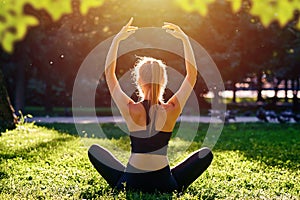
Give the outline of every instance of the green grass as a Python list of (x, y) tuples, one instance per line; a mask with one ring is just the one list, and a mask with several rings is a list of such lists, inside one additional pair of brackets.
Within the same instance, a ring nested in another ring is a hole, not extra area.
[[(112, 124), (103, 124), (102, 129), (110, 136), (106, 138), (81, 138), (77, 136), (75, 127), (71, 124), (42, 124), (38, 125), (28, 124), (20, 126), (15, 130), (4, 133), (0, 138), (0, 199), (300, 199), (300, 124), (274, 124), (250, 123), (248, 124), (231, 124), (225, 125), (222, 134), (213, 150), (214, 158), (212, 164), (205, 173), (198, 178), (183, 194), (146, 194), (135, 192), (119, 192), (113, 191), (96, 171), (88, 161), (87, 149), (90, 144), (97, 143), (106, 147), (114, 153), (124, 164), (129, 156), (129, 138)], [(175, 165), (191, 152), (201, 147), (201, 142), (208, 127), (208, 124), (200, 124), (198, 133), (191, 145), (188, 141), (174, 138), (170, 141), (169, 154), (171, 165)], [(188, 151), (184, 150), (190, 145)]]

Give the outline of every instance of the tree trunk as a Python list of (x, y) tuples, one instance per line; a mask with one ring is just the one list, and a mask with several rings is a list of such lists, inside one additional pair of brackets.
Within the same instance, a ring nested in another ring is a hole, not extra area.
[(282, 81), (282, 79), (278, 79), (274, 88), (274, 91), (273, 104), (276, 105), (278, 100), (278, 94), (279, 86)]
[(233, 86), (232, 84), (233, 90), (233, 94), (232, 103), (236, 103), (236, 93), (237, 91), (236, 82), (233, 82)]
[(21, 64), (18, 64), (18, 69), (16, 73), (16, 80), (15, 97), (14, 106), (17, 112), (20, 111), (21, 111), (23, 112), (24, 108), (25, 96), (25, 66)]
[(46, 83), (45, 93), (44, 100), (45, 110), (47, 114), (48, 115), (52, 113), (53, 109), (52, 98), (53, 100), (52, 93), (52, 86), (48, 83)]
[(300, 82), (299, 83), (299, 78), (298, 78), (294, 80), (292, 80), (293, 96), (293, 107), (295, 111), (297, 110), (298, 106), (298, 98), (297, 96), (299, 88)]
[(262, 72), (259, 72), (257, 79), (257, 102), (261, 102), (263, 101), (262, 94), (262, 86), (263, 84), (261, 80), (262, 78), (262, 74), (263, 76)]
[(285, 103), (288, 103), (288, 79), (285, 79)]
[(10, 130), (11, 129), (15, 128), (15, 124), (17, 123), (17, 119), (15, 113), (14, 115), (14, 110), (10, 102), (10, 99), (7, 92), (3, 75), (1, 69), (0, 70), (0, 134), (8, 129)]

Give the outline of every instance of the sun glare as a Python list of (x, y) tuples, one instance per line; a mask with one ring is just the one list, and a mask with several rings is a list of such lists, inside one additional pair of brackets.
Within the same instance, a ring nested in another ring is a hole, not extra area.
[(177, 20), (182, 16), (180, 12), (182, 10), (175, 5), (174, 1), (168, 0), (139, 0), (137, 1), (127, 1), (122, 4), (120, 4), (119, 10), (121, 15), (133, 16), (135, 19), (135, 23), (139, 25), (140, 26), (156, 26), (161, 25), (164, 21), (168, 20), (169, 21), (174, 21), (175, 17)]

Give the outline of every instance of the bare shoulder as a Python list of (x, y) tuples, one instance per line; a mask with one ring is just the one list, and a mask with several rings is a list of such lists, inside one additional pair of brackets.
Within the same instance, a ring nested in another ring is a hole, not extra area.
[(173, 98), (171, 99), (165, 103), (163, 103), (162, 102), (161, 107), (164, 109), (168, 112), (180, 111), (180, 105), (177, 99), (178, 98)]
[(140, 102), (131, 102), (129, 103), (128, 104), (128, 108), (131, 114), (132, 113), (140, 113), (141, 111), (142, 109), (143, 111), (143, 107)]

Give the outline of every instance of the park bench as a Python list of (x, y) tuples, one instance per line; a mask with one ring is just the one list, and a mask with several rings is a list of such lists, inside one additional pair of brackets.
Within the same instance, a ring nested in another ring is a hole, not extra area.
[(276, 114), (276, 112), (272, 110), (266, 110), (262, 108), (259, 108), (256, 114), (256, 117), (260, 120), (265, 122), (276, 121), (276, 120), (280, 123), (284, 123), (289, 122), (293, 119), (296, 122), (300, 122), (300, 116), (299, 114), (295, 114), (293, 111), (289, 110), (284, 111), (279, 114)]
[(283, 123), (291, 121), (292, 119), (296, 122), (300, 122), (300, 115), (298, 114), (299, 115), (295, 114), (292, 110), (288, 110), (281, 112), (279, 116), (278, 117), (278, 121), (281, 123)]
[(218, 110), (214, 110), (210, 109), (209, 111), (209, 115), (213, 117), (215, 117), (221, 120), (226, 123), (229, 123), (230, 120), (232, 120), (236, 121), (236, 118), (237, 110), (228, 110), (224, 111)]
[(260, 107), (256, 113), (256, 117), (261, 121), (267, 122), (271, 121), (275, 121), (278, 117), (276, 113), (274, 112), (276, 111), (270, 110), (266, 110), (262, 108), (261, 109)]

